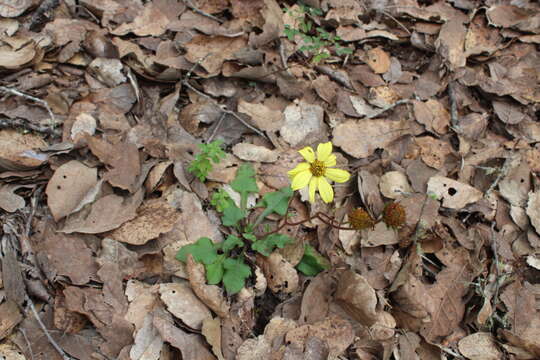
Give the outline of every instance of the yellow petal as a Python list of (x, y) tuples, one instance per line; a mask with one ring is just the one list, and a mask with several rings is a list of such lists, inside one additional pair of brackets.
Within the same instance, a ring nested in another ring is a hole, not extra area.
[(309, 184), (309, 199), (310, 203), (314, 203), (315, 201), (315, 193), (317, 189), (319, 181), (319, 178), (317, 177), (312, 177)]
[(299, 151), (299, 152), (304, 158), (307, 162), (312, 163), (314, 160), (315, 162), (315, 154), (312, 148), (308, 146), (300, 150)]
[(301, 162), (303, 163), (300, 163), (293, 169), (289, 171), (288, 172), (289, 177), (291, 177), (291, 178), (298, 174), (300, 172), (307, 170), (309, 170), (310, 166), (310, 164), (306, 162)]
[(324, 202), (327, 203), (331, 202), (333, 200), (334, 194), (332, 187), (324, 177), (320, 177), (318, 183), (318, 189), (321, 197)]
[(307, 186), (312, 176), (311, 172), (308, 170), (304, 171), (302, 171), (295, 175), (293, 179), (292, 178), (291, 188), (294, 190), (298, 190)]
[(327, 157), (327, 158), (324, 162), (324, 163), (326, 167), (331, 167), (336, 165), (336, 155), (332, 154)]
[(350, 173), (344, 170), (335, 168), (327, 168), (324, 176), (338, 183), (342, 183), (348, 181), (350, 178)]
[(327, 142), (325, 143), (320, 143), (317, 148), (317, 159), (324, 162), (331, 154), (332, 152), (332, 144), (331, 142)]

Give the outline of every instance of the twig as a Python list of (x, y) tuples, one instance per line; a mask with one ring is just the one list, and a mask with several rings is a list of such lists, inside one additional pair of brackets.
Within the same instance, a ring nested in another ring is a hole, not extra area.
[(406, 104), (411, 102), (410, 99), (401, 99), (403, 100), (399, 100), (392, 104), (380, 110), (373, 114), (369, 115), (368, 114), (365, 118), (369, 119), (374, 118), (391, 109), (397, 106), (402, 104)]
[(495, 309), (497, 305), (498, 301), (499, 291), (499, 270), (498, 266), (499, 262), (498, 257), (496, 240), (494, 228), (495, 228), (495, 222), (493, 222), (491, 228), (491, 245), (495, 262), (495, 273), (496, 277), (495, 286), (495, 291), (493, 299), (493, 307), (491, 308)]
[(222, 24), (224, 21), (218, 18), (199, 9), (192, 4), (190, 0), (184, 0), (185, 4), (194, 12), (218, 22), (218, 23)]
[(11, 88), (10, 88), (4, 86), (0, 86), (0, 91), (6, 92), (7, 93), (25, 98), (31, 100), (44, 106), (49, 114), (51, 122), (51, 127), (54, 127), (53, 128), (57, 126), (56, 120), (54, 114), (46, 101), (24, 93), (18, 90)]
[(407, 29), (408, 28), (404, 25), (393, 16), (391, 14), (384, 10), (380, 11), (385, 15), (392, 19), (395, 22), (402, 28), (410, 35), (411, 35), (411, 32)]
[(33, 302), (30, 297), (26, 294), (26, 300), (34, 316), (40, 327), (46, 336), (50, 343), (60, 355), (65, 360), (75, 360), (64, 352), (64, 351), (56, 342), (52, 337), (47, 329), (43, 323), (39, 315), (36, 310)]
[(219, 128), (220, 128), (223, 121), (227, 114), (224, 112), (223, 111), (218, 121), (209, 137), (206, 141), (208, 143), (209, 143), (213, 140), (216, 135)]
[(192, 86), (190, 83), (184, 80), (183, 84), (191, 90), (214, 103), (222, 112), (230, 115), (234, 117), (251, 130), (253, 131), (263, 138), (268, 139), (266, 135), (261, 131), (255, 127), (248, 123), (243, 119), (235, 112), (227, 109), (223, 106), (218, 103), (215, 99)]
[(18, 127), (32, 131), (49, 135), (54, 136), (60, 136), (61, 134), (60, 129), (54, 129), (50, 127), (37, 125), (32, 123), (27, 120), (20, 118), (15, 118), (11, 119), (7, 118), (0, 118), (0, 129), (13, 128)]
[(25, 330), (21, 328), (19, 328), (19, 330), (23, 336), (24, 339), (27, 345), (28, 349), (29, 352), (32, 359), (33, 360), (34, 360), (34, 356), (33, 351)]
[(31, 19), (29, 27), (30, 30), (35, 30), (36, 25), (42, 25), (45, 21), (49, 19), (46, 13), (51, 10), (55, 8), (60, 4), (59, 0), (44, 0), (40, 5), (34, 12)]
[(456, 132), (461, 133), (461, 131), (459, 125), (458, 111), (457, 104), (455, 85), (454, 81), (450, 81), (448, 85), (448, 94), (450, 102), (450, 109), (451, 121), (452, 127)]

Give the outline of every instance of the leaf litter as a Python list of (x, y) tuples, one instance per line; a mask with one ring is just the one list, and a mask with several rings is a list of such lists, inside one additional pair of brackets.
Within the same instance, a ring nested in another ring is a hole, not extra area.
[[(377, 0), (368, 2), (327, 0), (299, 2), (271, 0), (106, 2), (40, 1), (0, 1), (2, 44), (0, 48), (0, 182), (1, 234), (0, 259), (0, 358), (13, 359), (322, 359), (416, 359), (455, 358), (478, 359), (531, 359), (540, 357), (539, 328), (540, 181), (540, 106), (540, 6), (535, 2)], [(209, 252), (184, 254), (184, 263), (176, 258), (180, 248), (198, 246), (200, 237), (210, 239), (209, 246), (235, 247), (212, 204), (219, 188), (241, 207), (244, 197), (248, 208), (266, 207), (264, 226), (277, 226), (280, 217), (289, 211), (294, 222), (324, 211), (345, 222), (354, 209), (363, 208), (374, 226), (358, 231), (334, 228), (316, 218), (297, 226), (284, 226), (279, 234), (253, 246), (259, 253), (240, 262), (228, 257), (223, 266), (223, 286), (207, 284), (207, 269), (194, 258)], [(328, 141), (337, 146), (337, 163), (355, 175), (351, 182), (336, 188), (334, 205), (306, 204), (307, 192), (287, 204), (288, 194), (272, 193), (290, 184), (287, 174), (301, 159), (296, 150)], [(200, 147), (220, 139), (226, 154), (203, 183), (188, 170)], [(393, 200), (407, 212), (401, 228), (391, 228), (380, 220)]]

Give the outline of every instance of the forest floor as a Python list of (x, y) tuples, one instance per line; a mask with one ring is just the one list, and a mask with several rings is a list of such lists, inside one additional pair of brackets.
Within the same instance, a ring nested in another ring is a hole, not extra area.
[(0, 5), (0, 264), (0, 359), (262, 360), (387, 359), (539, 359), (540, 353), (540, 4), (534, 1), (328, 0), (283, 1), (271, 0), (1, 0)]

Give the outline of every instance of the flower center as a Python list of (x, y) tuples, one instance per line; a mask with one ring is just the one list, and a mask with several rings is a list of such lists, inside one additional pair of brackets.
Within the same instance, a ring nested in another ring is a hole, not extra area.
[(322, 161), (318, 160), (314, 160), (311, 164), (310, 166), (310, 170), (313, 175), (314, 176), (319, 177), (324, 175), (326, 170), (326, 166), (325, 165)]

